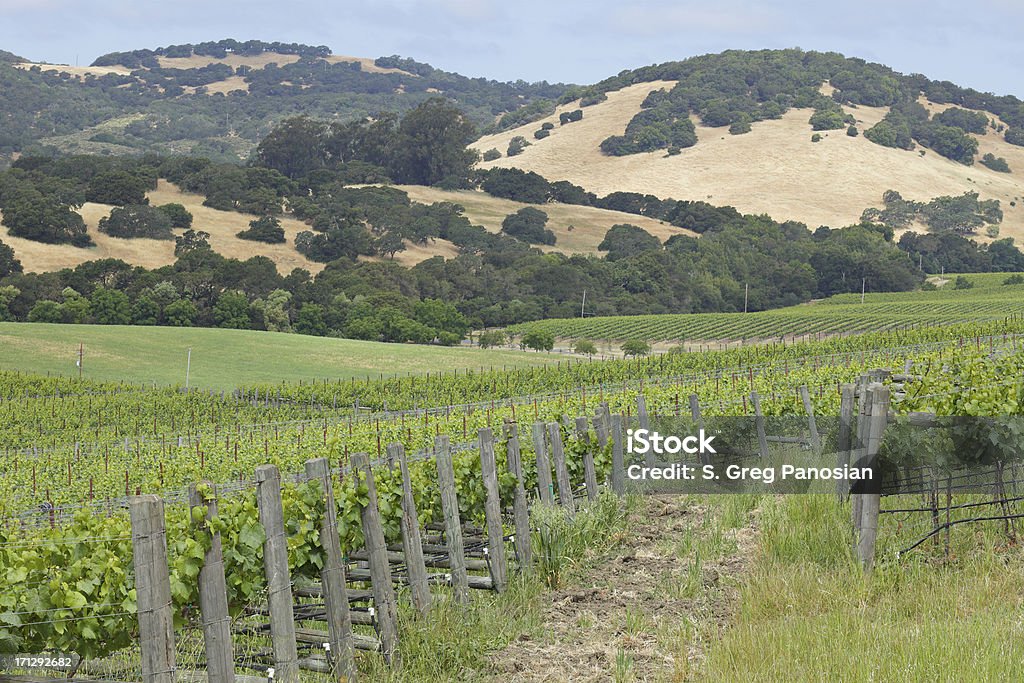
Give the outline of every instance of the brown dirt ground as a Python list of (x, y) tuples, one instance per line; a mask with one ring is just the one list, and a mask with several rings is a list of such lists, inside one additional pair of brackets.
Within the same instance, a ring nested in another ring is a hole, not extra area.
[[(707, 516), (716, 514), (714, 509), (681, 496), (647, 496), (621, 544), (606, 559), (586, 575), (566, 582), (573, 585), (550, 594), (550, 605), (545, 611), (543, 633), (539, 638), (526, 634), (490, 658), (489, 680), (539, 683), (612, 681), (619, 651), (633, 660), (626, 681), (686, 681), (705, 656), (704, 640), (727, 626), (739, 600), (739, 581), (750, 566), (757, 544), (757, 516), (753, 513), (747, 526), (724, 533), (735, 541), (736, 551), (716, 560), (705, 561), (702, 570), (703, 589), (691, 598), (674, 597), (665, 587), (684, 582), (690, 558), (679, 558), (670, 546), (688, 533), (699, 532)], [(674, 652), (664, 637), (687, 624), (693, 625), (688, 638), (668, 638), (679, 646)], [(641, 615), (641, 628), (636, 628), (636, 615)]]

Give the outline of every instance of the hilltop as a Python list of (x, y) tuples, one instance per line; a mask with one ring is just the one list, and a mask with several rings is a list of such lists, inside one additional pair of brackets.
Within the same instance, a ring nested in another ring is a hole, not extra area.
[(244, 159), (276, 122), (300, 114), (344, 122), (388, 111), (402, 113), (437, 95), (453, 99), (481, 129), (491, 126), (498, 117), (539, 100), (558, 99), (569, 86), (545, 83), (505, 83), (446, 72), (420, 62), (395, 56), (371, 58), (333, 54), (328, 47), (230, 40), (112, 53), (100, 57), (87, 67), (34, 62), (6, 52), (0, 55), (0, 115), (8, 116), (0, 142), (0, 158), (42, 146), (59, 152), (125, 154), (143, 151), (197, 154), (224, 160)]

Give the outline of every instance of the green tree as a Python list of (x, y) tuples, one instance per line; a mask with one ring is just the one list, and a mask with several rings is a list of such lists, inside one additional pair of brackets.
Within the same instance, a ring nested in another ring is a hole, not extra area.
[(502, 222), (502, 232), (510, 236), (525, 242), (551, 245), (555, 244), (556, 238), (553, 232), (544, 228), (548, 219), (547, 213), (532, 207), (525, 207), (512, 214), (508, 215)]
[(645, 356), (649, 354), (651, 350), (650, 346), (646, 341), (638, 339), (632, 339), (634, 340), (629, 340), (622, 344), (621, 349), (624, 355), (628, 357), (633, 356), (631, 357)]
[(599, 251), (607, 252), (607, 260), (613, 261), (634, 256), (649, 251), (659, 251), (663, 248), (660, 240), (643, 229), (631, 224), (618, 224), (611, 227), (598, 247)]
[(249, 222), (249, 229), (237, 232), (237, 237), (248, 240), (264, 242), (270, 244), (283, 243), (286, 241), (284, 229), (281, 225), (280, 220), (273, 216), (264, 216)]
[(453, 303), (434, 299), (425, 299), (416, 303), (413, 308), (413, 319), (433, 329), (457, 335), (458, 339), (462, 339), (469, 327), (467, 320), (458, 310)]
[(262, 322), (262, 328), (270, 331), (291, 332), (291, 322), (287, 308), (292, 297), (291, 293), (282, 289), (275, 289), (269, 293), (265, 299), (258, 299), (253, 302), (252, 308)]
[(157, 325), (160, 320), (161, 308), (151, 291), (144, 291), (133, 301), (131, 311), (132, 325), (148, 326)]
[(5, 321), (11, 321), (15, 319), (8, 306), (20, 295), (21, 291), (12, 285), (0, 286), (0, 322)]
[(530, 147), (530, 143), (524, 136), (514, 136), (510, 141), (505, 154), (509, 157), (516, 156), (522, 153), (528, 145)]
[(197, 231), (193, 229), (188, 229), (181, 236), (175, 237), (175, 245), (174, 256), (179, 257), (195, 251), (207, 251), (211, 250), (209, 241), (210, 233), (203, 231)]
[(89, 315), (96, 324), (125, 325), (131, 323), (131, 306), (127, 295), (120, 291), (100, 286), (95, 289), (89, 299)]
[(71, 287), (67, 287), (62, 290), (62, 296), (63, 300), (62, 309), (64, 322), (75, 324), (80, 324), (86, 322), (90, 314), (90, 301), (84, 297), (77, 291)]
[(146, 204), (146, 192), (152, 184), (150, 180), (138, 176), (122, 170), (112, 170), (95, 176), (89, 183), (86, 193), (86, 199), (91, 202), (121, 206)]
[(213, 310), (213, 316), (218, 327), (233, 329), (250, 329), (251, 325), (249, 301), (243, 293), (236, 291), (225, 291), (218, 298)]
[(489, 330), (481, 332), (478, 336), (478, 345), (484, 349), (502, 346), (507, 343), (507, 336), (502, 330)]
[(531, 330), (523, 335), (520, 343), (523, 348), (529, 348), (538, 351), (551, 351), (554, 346), (554, 335), (549, 332), (541, 330)]
[(255, 158), (260, 165), (277, 170), (289, 178), (296, 179), (324, 166), (324, 149), (327, 127), (324, 123), (312, 119), (307, 116), (299, 116), (285, 120), (271, 131), (260, 143), (255, 152)]
[(395, 146), (394, 175), (398, 182), (423, 185), (435, 185), (446, 179), (465, 180), (478, 157), (477, 152), (467, 147), (476, 137), (475, 127), (465, 115), (447, 99), (434, 97), (421, 104), (404, 116), (399, 125)]
[(591, 340), (581, 339), (574, 344), (574, 352), (577, 354), (591, 356), (597, 354), (598, 350), (596, 346)]
[(100, 218), (98, 230), (113, 237), (124, 238), (174, 239), (171, 218), (163, 211), (147, 205), (129, 205), (115, 207), (108, 217)]
[(192, 227), (193, 220), (193, 216), (181, 203), (170, 203), (155, 207), (162, 212), (170, 219), (172, 227), (178, 229), (188, 229)]
[(164, 308), (164, 321), (166, 325), (181, 327), (189, 327), (193, 325), (198, 315), (198, 309), (189, 299), (178, 299)]
[(328, 327), (325, 320), (325, 311), (323, 306), (315, 303), (307, 302), (302, 305), (297, 314), (294, 328), (297, 333), (302, 334), (320, 336), (326, 336), (328, 332)]
[(57, 323), (63, 322), (63, 313), (61, 305), (58, 302), (50, 300), (39, 300), (33, 306), (29, 312), (27, 318), (28, 322)]
[(23, 272), (23, 267), (19, 259), (16, 258), (14, 250), (9, 246), (0, 241), (0, 279), (9, 275)]

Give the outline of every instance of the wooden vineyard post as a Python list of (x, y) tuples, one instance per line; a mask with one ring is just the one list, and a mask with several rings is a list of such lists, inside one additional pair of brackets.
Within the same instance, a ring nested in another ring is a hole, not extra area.
[(819, 433), (817, 428), (813, 405), (806, 385), (802, 385), (799, 390), (803, 405), (808, 418), (808, 424), (811, 446), (815, 454), (821, 453), (821, 442)]
[(469, 603), (468, 579), (457, 496), (456, 492), (454, 471), (448, 435), (440, 435), (435, 438), (435, 458), (437, 466), (440, 495), (444, 519), (454, 599), (460, 603)]
[[(856, 413), (857, 417), (856, 430), (855, 452), (859, 454), (858, 463), (865, 458), (869, 423), (868, 414), (869, 406), (868, 399), (868, 375), (860, 375), (856, 389), (857, 405)], [(859, 539), (862, 525), (862, 512), (863, 498), (859, 495), (851, 496), (851, 516), (855, 535), (855, 539)], [(855, 544), (859, 541), (855, 540)]]
[(163, 500), (154, 494), (130, 497), (129, 502), (135, 576), (135, 585), (140, 635), (140, 642), (143, 683), (175, 683), (175, 645)]
[(541, 422), (535, 422), (532, 426), (532, 440), (536, 454), (539, 497), (542, 502), (550, 505), (554, 503), (551, 467), (547, 452), (545, 436), (545, 425)]
[(626, 477), (624, 459), (623, 430), (623, 419), (621, 415), (617, 414), (611, 416), (611, 434), (613, 447), (612, 454), (612, 469), (611, 476), (613, 492), (620, 497), (625, 496), (626, 486)]
[(557, 422), (550, 422), (547, 426), (551, 447), (552, 455), (558, 484), (560, 504), (571, 514), (575, 514), (575, 503), (565, 457), (564, 446), (562, 440), (560, 426)]
[(609, 441), (609, 437), (610, 427), (605, 415), (603, 412), (604, 408), (602, 403), (592, 420), (599, 448), (604, 449), (607, 445)]
[[(637, 416), (639, 428), (643, 430), (650, 430), (650, 422), (647, 410), (645, 398), (642, 393), (638, 393), (637, 398)], [(655, 463), (655, 457), (653, 449), (648, 449), (645, 457), (645, 461), (648, 466), (653, 466)]]
[(587, 491), (588, 500), (596, 500), (598, 496), (598, 485), (594, 460), (593, 453), (590, 447), (588, 421), (586, 417), (580, 417), (575, 420), (575, 426), (578, 440), (588, 445), (583, 453), (584, 473), (584, 478)]
[(344, 683), (350, 683), (356, 680), (357, 670), (355, 666), (351, 619), (346, 584), (346, 579), (337, 521), (337, 511), (329, 462), (326, 458), (318, 458), (305, 462), (305, 471), (308, 479), (320, 481), (326, 510), (321, 521), (320, 542), (325, 554), (325, 562), (321, 572), (321, 578), (324, 597), (330, 647), (328, 659), (332, 667), (335, 679)]
[(485, 503), (485, 520), (488, 542), (488, 562), (494, 590), (503, 593), (507, 583), (507, 570), (500, 497), (496, 465), (493, 434), (491, 428), (483, 428), (478, 432), (482, 476), (486, 494)]
[(264, 553), (264, 566), (267, 585), (273, 657), (275, 669), (275, 680), (285, 683), (298, 683), (299, 671), (291, 583), (288, 565), (287, 539), (284, 530), (280, 475), (277, 467), (273, 465), (261, 465), (255, 470), (259, 519), (265, 530)]
[[(211, 537), (210, 547), (205, 554), (204, 563), (198, 574), (200, 608), (204, 642), (207, 675), (209, 683), (231, 683), (235, 680), (234, 659), (231, 635), (231, 620), (228, 612), (226, 578), (225, 579), (221, 532), (206, 528)], [(210, 482), (203, 482), (203, 487), (209, 489), (212, 495), (207, 499), (194, 485), (189, 487), (188, 495), (190, 508), (206, 508), (202, 523), (195, 525), (205, 528), (205, 523), (217, 517), (217, 501), (213, 486)]]
[[(855, 385), (847, 383), (841, 386), (841, 398), (837, 442), (837, 467), (843, 468), (849, 465), (852, 447), (852, 428), (854, 419), (855, 399)], [(836, 493), (840, 499), (849, 494), (849, 479), (841, 478), (836, 481)]]
[(428, 613), (432, 601), (423, 554), (419, 523), (404, 446), (399, 443), (388, 445), (388, 455), (397, 459), (402, 479), (402, 519), (401, 528), (407, 575), (415, 608), (422, 614)]
[[(857, 545), (858, 557), (866, 571), (871, 571), (874, 559), (880, 509), (880, 493), (878, 489), (881, 482), (875, 482), (871, 492), (859, 494), (862, 500), (860, 532)], [(890, 389), (879, 383), (872, 383), (869, 390), (868, 403), (870, 411), (866, 449), (866, 465), (873, 467), (876, 463), (882, 440), (888, 421), (888, 414), (890, 402)], [(873, 468), (877, 477), (879, 469)]]
[[(692, 392), (689, 396), (689, 403), (691, 418), (698, 430), (703, 430), (705, 426), (700, 407), (698, 394)], [(702, 452), (699, 455), (700, 461), (702, 465), (707, 465), (711, 464), (710, 454)]]
[(517, 563), (520, 571), (529, 572), (532, 565), (532, 552), (528, 505), (524, 487), (521, 454), (518, 437), (518, 430), (516, 424), (510, 424), (509, 429), (509, 437), (507, 443), (507, 456), (508, 466), (515, 479), (513, 514), (515, 533), (515, 546)]
[(352, 456), (352, 466), (354, 474), (367, 488), (367, 503), (361, 510), (362, 524), (371, 580), (371, 588), (377, 613), (381, 644), (385, 659), (393, 665), (399, 664), (397, 614), (397, 607), (386, 544), (379, 513), (375, 483), (369, 459), (366, 453), (357, 453)]
[(762, 412), (759, 397), (756, 391), (752, 391), (750, 395), (751, 401), (754, 411), (759, 450), (759, 455), (763, 458), (768, 457), (769, 453), (766, 433), (765, 428), (765, 419)]

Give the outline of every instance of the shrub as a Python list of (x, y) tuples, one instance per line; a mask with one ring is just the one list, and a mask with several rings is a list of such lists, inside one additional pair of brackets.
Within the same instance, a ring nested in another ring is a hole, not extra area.
[(847, 135), (851, 137), (856, 137), (860, 134), (856, 126), (850, 125), (847, 129)]
[(246, 230), (238, 232), (236, 236), (242, 239), (267, 243), (272, 244), (284, 243), (286, 240), (284, 230), (281, 226), (280, 222), (276, 217), (270, 216), (264, 216), (249, 223), (250, 227)]
[(650, 345), (644, 340), (635, 339), (626, 341), (621, 347), (621, 349), (626, 357), (630, 356), (634, 357), (645, 356), (650, 353)]
[(482, 161), (492, 161), (497, 159), (502, 156), (499, 150), (492, 148), (485, 151), (482, 155)]
[(522, 348), (529, 348), (538, 351), (549, 351), (553, 349), (554, 343), (554, 335), (547, 331), (533, 330), (526, 333), (522, 336), (520, 344)]
[(1008, 277), (1003, 281), (1002, 285), (1015, 285), (1024, 284), (1024, 274), (1013, 274)]
[(534, 132), (534, 138), (539, 140), (548, 137), (550, 134), (550, 130), (541, 128)]
[(820, 134), (816, 133), (811, 136), (811, 142), (814, 143), (820, 142), (822, 140), (822, 136)]
[(573, 349), (576, 354), (592, 356), (598, 352), (597, 348), (593, 342), (582, 338), (575, 343)]
[(986, 153), (980, 160), (981, 164), (992, 170), (1003, 173), (1009, 173), (1010, 169), (1004, 157), (996, 157), (990, 153)]
[(974, 282), (962, 275), (957, 277), (954, 283), (954, 289), (958, 290), (962, 290), (969, 289), (974, 287)]
[(1024, 146), (1024, 129), (1008, 128), (1004, 134), (1004, 139), (1007, 143), (1019, 146)]
[(505, 333), (500, 330), (488, 330), (480, 333), (478, 337), (478, 343), (480, 347), (484, 349), (501, 346), (507, 343), (507, 338)]
[(553, 232), (545, 229), (548, 218), (547, 213), (532, 207), (525, 207), (515, 213), (507, 216), (502, 222), (502, 232), (523, 242), (549, 245), (555, 244), (556, 238)]
[(541, 124), (541, 129), (546, 130), (551, 130), (555, 127), (553, 123), (549, 122), (545, 122)]
[(522, 136), (516, 136), (511, 139), (506, 152), (506, 155), (510, 157), (521, 154), (526, 147), (531, 144)]
[(829, 109), (830, 110), (818, 110), (811, 116), (809, 121), (814, 131), (841, 129), (845, 124), (845, 116), (842, 111)]
[(562, 112), (559, 116), (560, 125), (565, 125), (568, 123), (579, 121), (583, 119), (583, 113), (582, 109), (578, 109), (568, 112)]
[(192, 227), (193, 220), (193, 216), (182, 204), (176, 203), (170, 203), (156, 207), (160, 211), (167, 215), (170, 220), (173, 228), (187, 229)]
[(110, 216), (99, 219), (99, 231), (114, 237), (123, 238), (144, 238), (170, 240), (175, 238), (172, 229), (172, 221), (166, 212), (147, 205), (131, 205), (112, 209)]

